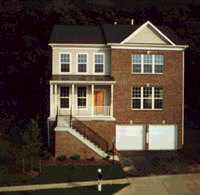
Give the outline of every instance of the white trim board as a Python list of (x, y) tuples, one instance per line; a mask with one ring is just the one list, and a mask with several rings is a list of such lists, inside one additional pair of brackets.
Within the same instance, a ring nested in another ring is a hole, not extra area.
[(115, 81), (49, 81), (50, 84), (87, 84), (85, 85), (89, 84), (87, 85), (93, 84), (99, 85), (97, 84), (101, 85), (99, 84), (108, 85), (114, 84), (117, 82)]

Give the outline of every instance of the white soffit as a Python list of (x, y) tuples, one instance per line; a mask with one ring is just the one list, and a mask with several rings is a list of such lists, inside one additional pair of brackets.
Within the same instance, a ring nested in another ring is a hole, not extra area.
[(132, 39), (148, 26), (149, 26), (154, 30), (161, 36), (163, 40), (167, 40), (165, 41), (169, 43), (174, 46), (175, 46), (175, 43), (174, 43), (166, 36), (157, 28), (149, 21), (148, 21), (141, 26), (135, 31), (120, 43), (123, 44), (128, 42)]

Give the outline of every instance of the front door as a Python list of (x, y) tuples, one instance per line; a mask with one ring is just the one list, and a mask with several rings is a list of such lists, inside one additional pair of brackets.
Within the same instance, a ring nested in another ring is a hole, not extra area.
[(104, 91), (94, 91), (94, 114), (97, 115), (104, 115), (104, 111), (103, 113), (104, 109)]

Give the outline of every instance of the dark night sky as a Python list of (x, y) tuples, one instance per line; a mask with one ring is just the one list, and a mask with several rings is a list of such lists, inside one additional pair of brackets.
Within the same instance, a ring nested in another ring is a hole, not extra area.
[(200, 1), (184, 0), (169, 1), (159, 0), (147, 0), (139, 1), (131, 0), (127, 1), (119, 0), (108, 1), (104, 0), (88, 0), (84, 1), (60, 0), (54, 0), (50, 1), (46, 0), (36, 1), (26, 0), (0, 0), (0, 19), (1, 23), (0, 30), (0, 57), (1, 61), (0, 68), (1, 72), (0, 85), (1, 103), (0, 101), (1, 117), (17, 117), (33, 117), (38, 114), (45, 118), (48, 116), (48, 80), (51, 73), (51, 52), (48, 43), (52, 29), (55, 24), (83, 24), (114, 23), (114, 21), (124, 24), (130, 23), (131, 18), (134, 18), (136, 24), (141, 24), (149, 20), (155, 25), (165, 25), (169, 27), (190, 46), (186, 52), (185, 86), (186, 120), (193, 120), (194, 123), (199, 124), (198, 118), (194, 118), (199, 115), (199, 85), (200, 81), (199, 72), (200, 51), (199, 46), (200, 12)]

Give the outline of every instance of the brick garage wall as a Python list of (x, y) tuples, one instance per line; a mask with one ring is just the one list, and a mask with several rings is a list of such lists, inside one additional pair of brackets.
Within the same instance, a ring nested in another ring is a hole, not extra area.
[[(101, 121), (97, 120), (99, 121), (81, 121), (81, 123), (83, 123), (90, 128), (95, 132), (101, 137), (105, 139), (108, 143), (108, 150), (112, 150), (112, 136), (115, 136), (115, 121)], [(72, 122), (78, 124), (78, 121), (74, 121)]]
[(56, 157), (64, 154), (68, 158), (75, 154), (80, 154), (80, 158), (83, 159), (85, 159), (93, 157), (96, 159), (101, 159), (103, 158), (89, 148), (79, 140), (68, 132), (66, 131), (55, 131), (55, 155)]
[[(114, 86), (114, 98), (113, 102), (114, 110), (114, 116), (116, 119), (116, 124), (129, 124), (131, 119), (133, 122), (133, 124), (162, 124), (162, 121), (165, 120), (167, 124), (178, 124), (178, 148), (182, 148), (182, 91), (183, 87), (182, 85), (183, 63), (183, 51), (149, 51), (153, 54), (164, 54), (164, 74), (157, 75), (155, 74), (131, 74), (132, 68), (132, 54), (147, 54), (147, 50), (138, 50), (112, 49), (111, 55), (112, 61), (112, 75), (116, 81), (116, 83)], [(151, 86), (162, 86), (164, 89), (164, 101), (163, 110), (159, 111), (153, 110), (131, 110), (131, 100), (132, 86), (143, 86), (147, 85), (147, 83)]]

